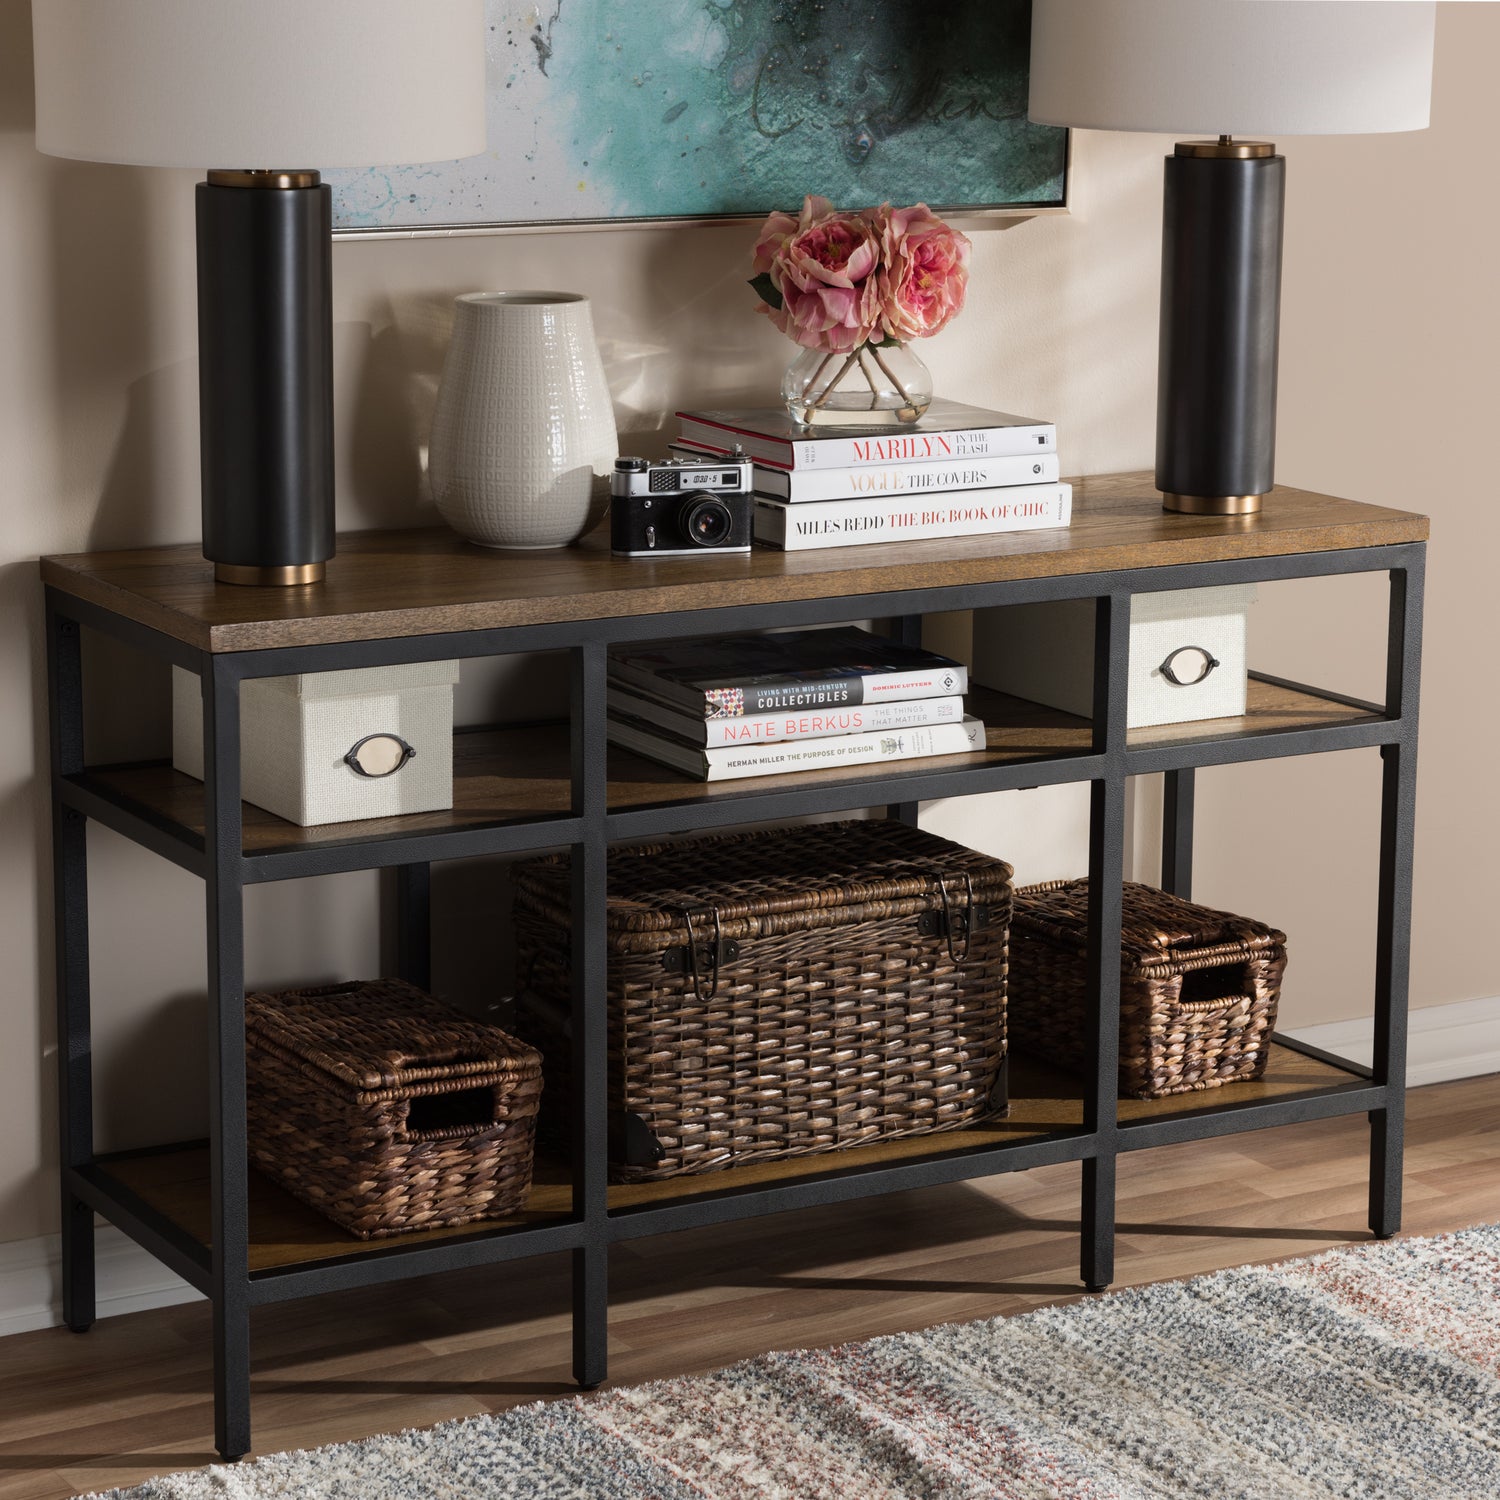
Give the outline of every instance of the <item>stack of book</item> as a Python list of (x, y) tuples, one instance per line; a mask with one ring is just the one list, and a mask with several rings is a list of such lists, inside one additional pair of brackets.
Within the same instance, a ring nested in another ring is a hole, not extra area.
[(1069, 524), (1072, 487), (1060, 481), (1054, 424), (938, 399), (915, 425), (816, 430), (797, 425), (783, 409), (679, 411), (678, 453), (714, 457), (732, 455), (737, 447), (754, 462), (754, 537), (759, 543), (790, 550), (1050, 528)]
[(982, 750), (986, 744), (984, 724), (963, 712), (968, 670), (959, 662), (852, 626), (617, 649), (609, 658), (608, 735), (612, 742), (701, 780), (712, 781)]

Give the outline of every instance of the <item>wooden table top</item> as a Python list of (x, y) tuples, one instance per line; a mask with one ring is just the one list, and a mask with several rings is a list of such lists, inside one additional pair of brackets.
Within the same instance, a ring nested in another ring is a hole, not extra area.
[(617, 559), (609, 554), (607, 528), (571, 548), (538, 552), (498, 551), (470, 545), (445, 528), (343, 534), (322, 584), (285, 589), (217, 584), (197, 544), (45, 557), (40, 570), (44, 583), (207, 651), (226, 652), (563, 622), (1195, 563), (1426, 541), (1429, 521), (1421, 515), (1278, 486), (1255, 517), (1195, 517), (1164, 512), (1148, 471), (1075, 479), (1073, 524), (1052, 530), (784, 553), (767, 549), (689, 558)]

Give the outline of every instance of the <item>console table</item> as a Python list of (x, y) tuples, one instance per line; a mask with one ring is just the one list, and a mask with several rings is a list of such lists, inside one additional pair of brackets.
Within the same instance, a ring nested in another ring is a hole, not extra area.
[[(249, 1314), (254, 1305), (551, 1252), (571, 1255), (575, 1378), (588, 1388), (606, 1378), (608, 1247), (664, 1231), (1068, 1161), (1082, 1162), (1081, 1279), (1097, 1290), (1112, 1280), (1115, 1165), (1122, 1152), (1295, 1122), (1366, 1113), (1370, 1122), (1370, 1229), (1381, 1237), (1399, 1229), (1407, 971), (1425, 517), (1279, 487), (1253, 519), (1166, 515), (1145, 473), (1079, 481), (1070, 529), (813, 552), (613, 560), (602, 536), (556, 554), (490, 554), (440, 530), (343, 537), (324, 585), (276, 590), (216, 585), (196, 545), (45, 558), (55, 878), (64, 1306), (67, 1325), (82, 1332), (94, 1321), (93, 1215), (102, 1214), (213, 1301), (217, 1449), (228, 1459), (250, 1451)], [(1009, 1117), (972, 1129), (670, 1181), (612, 1187), (606, 1182), (605, 863), (610, 842), (871, 807), (913, 820), (920, 800), (1069, 782), (1091, 785), (1089, 960), (1094, 991), (1086, 1075), (1076, 1078), (1015, 1058)], [(399, 974), (428, 985), (430, 862), (558, 848), (572, 852), (575, 995), (571, 1160), (541, 1163), (527, 1210), (504, 1220), (359, 1243), (250, 1172), (246, 1161), (243, 892), (250, 883), (394, 866)], [(1127, 777), (1164, 772), (1163, 887), (1190, 894), (1195, 767), (1369, 747), (1383, 755), (1373, 1068), (1278, 1039), (1265, 1081), (1148, 1102), (1117, 1100), (1118, 956)], [(1093, 714), (1088, 720), (997, 695), (985, 702), (985, 752), (705, 786), (605, 744), (606, 651), (621, 642), (875, 618), (916, 641), (924, 614), (1072, 597), (1095, 601)], [(297, 828), (239, 799), (239, 686), (247, 678), (539, 650), (568, 653), (572, 710), (567, 724), (479, 730), (457, 736), (453, 810), (323, 827)], [(86, 820), (95, 819), (203, 879), (206, 895), (210, 1139), (99, 1156), (93, 1142)], [(1126, 732), (1126, 674), (1131, 597), (1168, 589), (1375, 571), (1390, 575), (1386, 693), (1381, 704), (1253, 673), (1244, 717)], [(201, 678), (206, 782), (195, 782), (163, 763), (91, 767), (83, 751), (82, 626), (104, 633)]]

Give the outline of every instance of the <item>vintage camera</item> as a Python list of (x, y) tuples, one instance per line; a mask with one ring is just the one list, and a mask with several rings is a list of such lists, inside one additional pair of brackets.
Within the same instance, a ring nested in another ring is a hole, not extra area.
[(752, 540), (753, 496), (752, 462), (738, 454), (730, 458), (682, 457), (653, 463), (642, 457), (622, 456), (616, 460), (611, 478), (611, 548), (617, 556), (688, 555), (703, 551), (750, 551)]

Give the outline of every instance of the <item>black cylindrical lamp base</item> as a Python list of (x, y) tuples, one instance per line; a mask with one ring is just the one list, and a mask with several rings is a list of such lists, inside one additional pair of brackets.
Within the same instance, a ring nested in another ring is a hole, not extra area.
[(197, 188), (197, 216), (203, 548), (223, 582), (267, 584), (316, 583), (334, 549), (334, 503), (331, 274), (331, 192), (313, 173), (215, 172)]
[(1156, 478), (1167, 509), (1199, 514), (1245, 514), (1259, 510), (1260, 498), (1273, 487), (1282, 227), (1285, 161), (1268, 144), (1228, 142), (1183, 142), (1166, 162), (1164, 206)]

